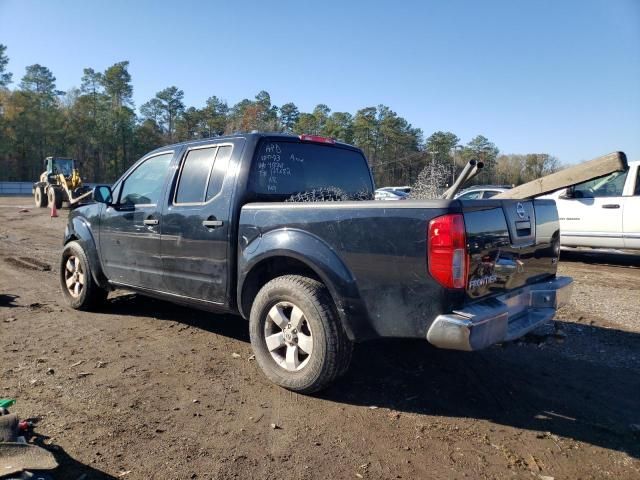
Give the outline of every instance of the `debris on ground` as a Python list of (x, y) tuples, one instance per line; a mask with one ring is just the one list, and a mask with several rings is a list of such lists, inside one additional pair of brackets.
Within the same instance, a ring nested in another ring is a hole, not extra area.
[(15, 399), (11, 399), (4, 398), (0, 399), (0, 409), (2, 408), (7, 409), (15, 404)]
[(24, 472), (28, 478), (34, 478), (29, 471), (38, 470), (51, 470), (57, 468), (58, 464), (51, 452), (29, 441), (34, 438), (33, 423), (26, 420), (20, 420), (17, 414), (8, 412), (8, 407), (15, 405), (15, 399), (0, 399), (0, 477)]

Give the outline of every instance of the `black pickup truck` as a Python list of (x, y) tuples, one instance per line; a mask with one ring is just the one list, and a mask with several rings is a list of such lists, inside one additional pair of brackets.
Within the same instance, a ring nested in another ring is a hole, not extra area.
[(214, 312), (234, 312), (249, 320), (250, 338), (258, 365), (274, 383), (295, 391), (309, 393), (325, 387), (349, 367), (353, 343), (381, 337), (423, 338), (438, 348), (473, 350), (517, 338), (551, 318), (570, 295), (572, 279), (555, 275), (559, 256), (559, 223), (553, 200), (437, 200), (390, 202), (370, 201), (375, 185), (366, 159), (360, 149), (322, 137), (254, 133), (193, 141), (160, 148), (140, 159), (112, 187), (100, 186), (93, 191), (95, 203), (75, 209), (69, 216), (60, 266), (60, 280), (65, 297), (74, 309), (93, 309), (105, 300), (110, 289), (121, 288)]

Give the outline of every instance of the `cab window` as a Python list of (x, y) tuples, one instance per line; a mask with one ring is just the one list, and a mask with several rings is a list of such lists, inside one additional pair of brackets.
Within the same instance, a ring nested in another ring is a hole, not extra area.
[(173, 156), (173, 151), (148, 158), (135, 169), (124, 181), (121, 188), (120, 197), (120, 204), (129, 205), (156, 205), (159, 201), (162, 190), (170, 162)]
[(587, 198), (610, 197), (622, 196), (626, 178), (627, 176), (627, 171), (622, 172), (615, 172), (604, 177), (592, 180), (576, 185), (573, 189), (573, 198)]

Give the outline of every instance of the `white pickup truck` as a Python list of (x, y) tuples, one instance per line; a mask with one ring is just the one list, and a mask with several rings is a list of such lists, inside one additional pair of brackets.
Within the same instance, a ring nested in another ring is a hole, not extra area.
[(542, 197), (555, 199), (559, 215), (562, 246), (575, 247), (585, 247), (613, 249), (640, 249), (640, 161), (628, 162), (629, 168), (626, 172), (615, 172), (605, 177), (585, 182)]

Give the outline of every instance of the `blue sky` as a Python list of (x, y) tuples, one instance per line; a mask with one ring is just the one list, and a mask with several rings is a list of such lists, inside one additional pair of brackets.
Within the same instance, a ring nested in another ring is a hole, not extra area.
[(0, 0), (0, 42), (8, 46), (9, 67), (17, 84), (28, 64), (39, 63), (53, 70), (59, 90), (79, 85), (83, 67), (101, 70), (118, 61), (129, 59), (137, 107), (166, 86), (175, 85), (184, 90), (187, 105), (201, 106), (211, 94), (227, 100), (230, 105), (266, 89), (277, 106), (292, 100), (302, 111), (310, 111), (317, 103), (325, 103), (335, 111), (355, 112), (359, 108), (385, 103), (427, 135), (437, 130), (452, 130), (465, 143), (477, 134), (484, 134), (505, 153), (547, 152), (557, 156), (564, 163), (574, 163), (616, 150), (624, 150), (631, 160), (640, 158), (640, 0), (425, 1), (385, 2), (357, 1), (289, 2), (121, 1), (65, 1)]

